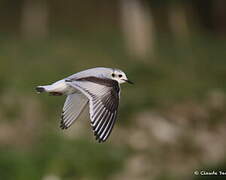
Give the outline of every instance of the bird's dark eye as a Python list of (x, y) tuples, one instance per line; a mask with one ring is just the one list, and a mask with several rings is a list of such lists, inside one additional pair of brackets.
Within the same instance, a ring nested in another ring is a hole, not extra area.
[(122, 74), (119, 74), (119, 78), (123, 77), (122, 76)]
[(112, 73), (112, 77), (115, 77), (115, 75), (116, 74)]

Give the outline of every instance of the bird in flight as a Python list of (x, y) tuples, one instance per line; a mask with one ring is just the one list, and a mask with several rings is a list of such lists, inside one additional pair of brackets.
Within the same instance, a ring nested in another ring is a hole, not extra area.
[(63, 108), (60, 127), (63, 129), (66, 129), (70, 127), (82, 113), (85, 108), (89, 105), (89, 114), (93, 131), (96, 138), (99, 142), (105, 142), (109, 136), (112, 130), (115, 123), (119, 104), (120, 94), (120, 84), (127, 82), (133, 84), (131, 81), (129, 81), (126, 75), (122, 70), (111, 68), (98, 67), (82, 71), (72, 75), (64, 79), (58, 81), (50, 85), (40, 86), (35, 87), (38, 93), (46, 92), (52, 95), (58, 96), (65, 95), (67, 96)]

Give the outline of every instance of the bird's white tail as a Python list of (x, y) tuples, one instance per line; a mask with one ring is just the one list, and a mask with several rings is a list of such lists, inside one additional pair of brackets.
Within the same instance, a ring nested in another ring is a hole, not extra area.
[(62, 95), (66, 93), (68, 88), (68, 87), (65, 82), (65, 80), (62, 80), (58, 81), (50, 85), (41, 86), (37, 86), (36, 89), (36, 90), (38, 93), (47, 92), (53, 95)]

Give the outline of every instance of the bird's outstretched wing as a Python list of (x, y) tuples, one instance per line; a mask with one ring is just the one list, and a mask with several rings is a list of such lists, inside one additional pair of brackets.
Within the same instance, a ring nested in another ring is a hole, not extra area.
[(68, 82), (69, 84), (70, 85), (82, 92), (82, 93), (88, 97), (89, 101), (89, 108), (91, 123), (94, 133), (94, 134), (99, 142), (103, 142), (107, 139), (111, 132), (115, 122), (117, 114), (117, 111), (119, 103), (119, 99), (120, 89), (117, 81), (115, 81), (110, 79), (106, 79), (94, 77), (85, 77)]
[(76, 93), (68, 95), (64, 104), (64, 105), (61, 118), (61, 123), (60, 127), (63, 129), (66, 129), (70, 127), (80, 115), (88, 104), (88, 100), (83, 94), (79, 93)]

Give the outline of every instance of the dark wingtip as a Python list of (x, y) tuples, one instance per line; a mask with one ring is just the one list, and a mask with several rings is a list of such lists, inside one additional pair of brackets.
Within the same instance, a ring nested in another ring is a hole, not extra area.
[(39, 86), (35, 88), (38, 93), (41, 93), (45, 91), (46, 90), (42, 87), (39, 87)]
[(94, 136), (95, 134), (95, 138), (98, 143), (102, 143), (105, 142), (103, 139), (99, 137), (99, 136), (95, 131)]
[(64, 123), (64, 116), (63, 115), (64, 111), (63, 110), (61, 117), (60, 127), (63, 131), (64, 130), (68, 128)]
[(64, 130), (68, 128), (69, 127), (65, 126), (66, 125), (61, 122), (60, 127), (63, 131)]

